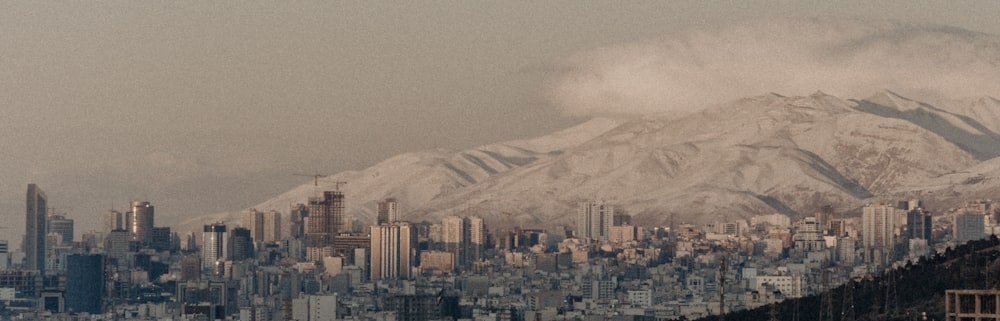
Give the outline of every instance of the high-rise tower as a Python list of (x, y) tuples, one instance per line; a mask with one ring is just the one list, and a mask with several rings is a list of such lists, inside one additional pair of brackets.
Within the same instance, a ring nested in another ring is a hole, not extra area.
[(252, 258), (254, 254), (254, 240), (251, 232), (249, 229), (237, 227), (231, 230), (228, 240), (226, 258), (231, 260), (238, 261)]
[(577, 237), (584, 239), (602, 241), (606, 241), (610, 233), (610, 229), (613, 224), (614, 206), (607, 204), (602, 201), (597, 202), (584, 202), (580, 204), (577, 217)]
[(387, 223), (399, 221), (399, 212), (398, 203), (395, 198), (388, 198), (383, 201), (378, 203), (377, 212), (377, 224), (387, 224)]
[(291, 206), (289, 213), (289, 218), (291, 225), (289, 229), (291, 238), (300, 238), (305, 236), (306, 229), (305, 225), (308, 217), (308, 207), (304, 204), (299, 203)]
[(862, 226), (863, 228), (863, 245), (865, 252), (866, 262), (881, 265), (886, 263), (891, 259), (892, 251), (895, 245), (895, 237), (894, 230), (896, 223), (896, 208), (878, 203), (863, 206)]
[(371, 267), (370, 276), (372, 280), (400, 278), (411, 278), (411, 268), (414, 258), (414, 246), (415, 232), (407, 222), (396, 222), (394, 223), (371, 226), (370, 240), (371, 260)]
[(450, 215), (451, 216), (444, 217), (441, 222), (441, 238), (440, 238), (444, 251), (453, 253), (456, 261), (459, 262), (464, 262), (463, 240), (465, 235), (464, 230), (464, 222), (461, 217)]
[(309, 246), (323, 246), (332, 245), (334, 237), (343, 230), (344, 198), (344, 194), (339, 191), (325, 191), (322, 198), (318, 197), (313, 197), (309, 199), (308, 210), (308, 215), (305, 220), (305, 232)]
[(52, 215), (48, 217), (48, 229), (49, 233), (55, 233), (59, 235), (61, 244), (53, 244), (56, 245), (72, 244), (74, 237), (74, 220), (68, 219), (62, 215)]
[(202, 257), (202, 268), (210, 268), (214, 267), (217, 260), (226, 257), (227, 243), (226, 231), (227, 231), (226, 225), (219, 223), (208, 225), (204, 225), (203, 243), (203, 247), (201, 251)]
[(485, 247), (487, 238), (486, 233), (486, 227), (482, 218), (477, 216), (470, 216), (464, 218), (452, 215), (442, 219), (441, 228), (441, 241), (444, 251), (453, 253), (457, 264), (464, 266), (480, 258)]
[(464, 249), (464, 257), (466, 261), (462, 264), (468, 264), (481, 258), (485, 248), (487, 236), (486, 235), (487, 231), (483, 218), (476, 216), (470, 216), (463, 219), (464, 237), (463, 236)]
[(257, 210), (253, 208), (244, 211), (243, 226), (250, 230), (250, 234), (255, 242), (259, 242), (263, 241), (264, 235), (264, 213)]
[(954, 239), (962, 243), (983, 238), (985, 235), (984, 215), (971, 212), (965, 212), (954, 216)]
[(143, 201), (133, 201), (130, 205), (130, 209), (126, 216), (126, 228), (130, 233), (132, 240), (140, 243), (145, 246), (151, 244), (152, 238), (152, 232), (154, 224), (154, 208), (149, 202)]
[(104, 218), (104, 227), (103, 232), (108, 233), (112, 231), (117, 230), (123, 229), (123, 222), (122, 213), (113, 209), (110, 209), (105, 213)]
[(932, 233), (932, 218), (930, 212), (918, 207), (919, 208), (914, 208), (907, 212), (907, 236), (911, 239), (922, 239), (930, 241)]
[(74, 254), (67, 257), (67, 265), (65, 299), (66, 310), (72, 312), (86, 312), (94, 314), (99, 314), (103, 311), (102, 306), (102, 300), (104, 297), (104, 257), (101, 255), (86, 255)]
[(24, 269), (29, 270), (45, 271), (45, 243), (47, 232), (46, 214), (47, 198), (46, 194), (35, 184), (29, 184), (27, 188), (27, 201), (25, 239), (23, 245), (23, 249), (26, 255), (25, 260)]
[(274, 210), (263, 213), (263, 237), (259, 242), (276, 242), (282, 240), (281, 229), (281, 213)]

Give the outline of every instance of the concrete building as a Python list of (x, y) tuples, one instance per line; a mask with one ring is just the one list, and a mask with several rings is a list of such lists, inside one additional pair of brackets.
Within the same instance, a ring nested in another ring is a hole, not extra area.
[(607, 241), (610, 234), (610, 229), (613, 225), (614, 206), (607, 204), (603, 201), (593, 201), (589, 202), (583, 202), (579, 204), (577, 216), (577, 226), (576, 237), (583, 239), (587, 239), (597, 241)]
[(804, 281), (802, 276), (798, 275), (780, 275), (778, 276), (758, 276), (754, 277), (752, 290), (762, 291), (768, 288), (764, 285), (768, 285), (781, 292), (785, 298), (798, 298), (803, 296), (804, 290)]
[(258, 242), (269, 243), (277, 242), (282, 239), (281, 228), (281, 213), (273, 210), (263, 213), (263, 239), (254, 239)]
[(305, 227), (305, 235), (309, 246), (325, 246), (333, 244), (333, 239), (339, 232), (344, 231), (343, 225), (344, 207), (344, 194), (339, 191), (325, 191), (322, 197), (309, 197), (308, 214), (304, 221)]
[(907, 237), (910, 239), (921, 239), (931, 241), (932, 221), (931, 213), (921, 208), (915, 208), (907, 212)]
[(0, 270), (0, 288), (13, 288), (18, 298), (27, 298), (32, 299), (38, 297), (43, 289), (42, 274), (37, 270), (11, 269)]
[(252, 208), (244, 211), (243, 215), (242, 226), (249, 230), (251, 236), (254, 241), (258, 242), (264, 239), (264, 213)]
[(465, 262), (462, 264), (467, 264), (481, 259), (486, 246), (487, 238), (486, 234), (487, 232), (484, 220), (480, 217), (476, 216), (471, 216), (464, 218), (463, 223), (464, 230), (463, 233), (464, 237), (463, 239), (465, 254)]
[(464, 223), (463, 219), (457, 216), (452, 215), (443, 218), (441, 222), (440, 242), (444, 251), (453, 253), (456, 261), (459, 262), (466, 262), (463, 247), (463, 240), (465, 235), (464, 228)]
[(622, 208), (615, 208), (613, 216), (613, 226), (632, 225), (632, 217)]
[(776, 214), (764, 215), (760, 215), (751, 217), (750, 225), (757, 226), (762, 224), (766, 224), (771, 225), (777, 227), (789, 227), (791, 223), (791, 219), (787, 215), (775, 213)]
[(154, 227), (152, 231), (151, 243), (149, 247), (155, 250), (162, 251), (166, 251), (175, 248), (173, 237), (170, 227)]
[(330, 295), (309, 295), (296, 300), (298, 304), (293, 303), (293, 319), (300, 321), (318, 321), (335, 320), (337, 317), (337, 293)]
[(636, 240), (636, 227), (631, 225), (622, 225), (618, 226), (611, 226), (608, 240), (609, 242), (621, 244), (624, 243), (634, 241)]
[(370, 273), (370, 279), (375, 280), (401, 278), (407, 279), (412, 277), (411, 268), (413, 264), (414, 255), (415, 234), (408, 222), (397, 222), (390, 224), (371, 226)]
[(129, 232), (125, 230), (112, 230), (105, 239), (105, 251), (109, 258), (116, 259), (119, 266), (128, 266), (130, 253), (134, 252), (138, 249), (137, 242), (131, 240), (131, 236)]
[(642, 290), (627, 290), (627, 297), (629, 304), (634, 305), (632, 306), (647, 308), (653, 305), (653, 291), (647, 289)]
[(240, 308), (239, 321), (269, 321), (278, 317), (273, 314), (274, 311), (268, 306), (264, 305), (254, 305), (250, 306), (245, 306)]
[(420, 253), (420, 266), (422, 271), (433, 273), (442, 273), (449, 274), (454, 272), (455, 268), (455, 259), (453, 253), (441, 251), (425, 251)]
[(878, 203), (866, 205), (863, 209), (862, 224), (862, 245), (865, 251), (865, 262), (871, 263), (877, 266), (888, 263), (891, 258), (895, 243), (895, 236), (894, 229), (896, 225), (896, 208)]
[(9, 244), (7, 240), (0, 240), (0, 270), (5, 269), (11, 268), (10, 256), (9, 249)]
[(306, 229), (305, 226), (305, 222), (308, 215), (308, 207), (304, 204), (299, 203), (290, 206), (289, 213), (289, 218), (291, 225), (289, 229), (291, 238), (301, 238), (305, 236)]
[(582, 285), (582, 296), (584, 299), (601, 300), (609, 300), (613, 298), (615, 293), (615, 289), (617, 286), (617, 279), (613, 277), (605, 279), (599, 277), (594, 279), (584, 278), (584, 281)]
[(229, 236), (227, 252), (226, 257), (230, 260), (239, 261), (255, 257), (254, 256), (254, 240), (251, 236), (251, 231), (246, 228), (238, 227), (231, 230)]
[(74, 255), (67, 256), (67, 265), (65, 299), (65, 305), (66, 311), (79, 313), (86, 312), (93, 314), (99, 314), (103, 312), (102, 300), (104, 297), (104, 257), (101, 255)]
[(379, 202), (377, 208), (377, 224), (387, 224), (393, 222), (399, 221), (399, 204), (395, 198), (388, 198), (383, 201)]
[(794, 234), (792, 237), (793, 247), (807, 252), (824, 250), (826, 248), (826, 244), (822, 234), (822, 229), (819, 220), (814, 217), (807, 217), (802, 220), (795, 223)]
[(453, 215), (442, 218), (441, 227), (441, 235), (440, 239), (442, 244), (443, 250), (454, 254), (456, 265), (465, 266), (481, 258), (486, 245), (486, 228), (483, 218), (476, 216), (471, 216), (463, 218)]
[(183, 281), (200, 280), (201, 276), (202, 268), (201, 258), (194, 255), (182, 257), (181, 264), (181, 280)]
[(123, 216), (121, 212), (113, 209), (107, 211), (104, 215), (103, 220), (103, 232), (108, 233), (111, 231), (116, 230), (124, 229)]
[(956, 241), (963, 242), (980, 239), (984, 237), (985, 224), (984, 221), (984, 215), (970, 212), (966, 212), (955, 216), (954, 229), (954, 237)]
[(953, 289), (945, 291), (945, 321), (973, 320), (995, 320), (1000, 319), (1000, 309), (996, 309), (1000, 304), (1000, 290), (992, 289), (983, 290), (965, 289)]
[(456, 246), (462, 242), (463, 236), (463, 223), (461, 218), (457, 216), (451, 215), (442, 219), (441, 223), (440, 242), (446, 244), (455, 244)]
[(65, 218), (63, 215), (50, 215), (47, 221), (49, 233), (55, 233), (60, 236), (58, 244), (52, 244), (55, 245), (66, 245), (72, 243), (74, 239), (74, 220)]

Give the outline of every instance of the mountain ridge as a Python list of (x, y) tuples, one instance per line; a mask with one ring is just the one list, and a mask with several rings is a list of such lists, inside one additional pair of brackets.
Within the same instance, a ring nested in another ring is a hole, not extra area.
[[(437, 221), (443, 216), (473, 212), (496, 224), (503, 212), (519, 223), (553, 227), (571, 224), (577, 202), (600, 198), (620, 205), (634, 215), (638, 223), (657, 224), (672, 222), (706, 223), (758, 214), (783, 213), (792, 216), (816, 211), (823, 205), (854, 209), (870, 199), (920, 193), (942, 183), (934, 179), (953, 174), (991, 160), (1000, 152), (1000, 112), (992, 113), (989, 107), (1000, 103), (986, 98), (947, 105), (933, 105), (885, 91), (864, 99), (844, 99), (818, 91), (810, 96), (784, 96), (773, 93), (736, 100), (684, 116), (655, 115), (639, 118), (597, 118), (546, 136), (485, 145), (457, 152), (440, 149), (399, 154), (363, 170), (342, 172), (319, 180), (319, 186), (305, 184), (257, 205), (254, 209), (286, 211), (290, 204), (301, 203), (319, 190), (332, 190), (336, 181), (348, 181), (342, 189), (347, 196), (347, 213), (364, 222), (372, 222), (376, 201), (392, 196), (400, 201), (405, 219)], [(223, 213), (185, 221), (189, 228), (214, 220), (239, 222), (236, 213)]]

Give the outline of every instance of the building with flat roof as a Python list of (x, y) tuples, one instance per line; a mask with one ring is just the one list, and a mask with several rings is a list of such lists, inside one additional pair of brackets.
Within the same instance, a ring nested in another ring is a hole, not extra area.
[(593, 201), (591, 202), (582, 202), (579, 206), (577, 216), (577, 228), (576, 235), (578, 238), (587, 239), (598, 241), (607, 241), (610, 235), (610, 229), (613, 224), (614, 206), (601, 201)]
[(226, 234), (227, 228), (225, 224), (217, 223), (204, 226), (202, 249), (201, 248), (202, 260), (202, 268), (213, 268), (216, 261), (226, 257), (227, 243), (228, 239)]
[(51, 215), (48, 219), (48, 229), (49, 233), (55, 233), (61, 236), (60, 237), (59, 244), (52, 244), (55, 245), (64, 245), (72, 243), (74, 240), (74, 220), (68, 219), (62, 215)]
[(394, 198), (388, 198), (378, 203), (377, 208), (377, 224), (385, 224), (393, 222), (399, 221), (399, 206), (398, 201)]
[(104, 256), (100, 255), (79, 255), (75, 254), (67, 256), (67, 265), (65, 299), (65, 307), (66, 311), (79, 313), (86, 312), (93, 314), (98, 314), (102, 313), (102, 300), (104, 296)]
[(44, 272), (46, 256), (45, 252), (47, 231), (46, 212), (48, 203), (46, 194), (35, 184), (29, 184), (27, 188), (27, 200), (26, 219), (25, 240), (22, 247), (26, 256), (23, 268), (27, 270), (35, 270)]
[(871, 263), (880, 266), (887, 263), (891, 258), (894, 247), (896, 241), (894, 231), (896, 224), (896, 208), (878, 203), (866, 205), (863, 209), (862, 224), (863, 230), (862, 237), (862, 244), (865, 251), (865, 262)]
[(964, 242), (981, 239), (985, 236), (985, 215), (971, 212), (965, 212), (955, 216), (954, 231), (955, 241)]
[(371, 265), (370, 276), (371, 280), (392, 279), (398, 278), (405, 279), (412, 277), (411, 268), (413, 264), (415, 248), (415, 234), (409, 223), (403, 222), (371, 226), (371, 247), (370, 253)]

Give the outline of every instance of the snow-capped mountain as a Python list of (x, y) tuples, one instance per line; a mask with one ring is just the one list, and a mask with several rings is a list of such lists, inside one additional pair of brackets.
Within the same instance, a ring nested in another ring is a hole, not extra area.
[[(549, 226), (571, 224), (577, 202), (599, 198), (620, 205), (643, 223), (699, 222), (769, 213), (810, 214), (826, 204), (842, 209), (858, 207), (871, 198), (888, 200), (902, 195), (945, 196), (928, 191), (950, 190), (950, 196), (977, 195), (1000, 189), (996, 180), (980, 180), (982, 193), (955, 189), (969, 178), (954, 176), (970, 172), (1000, 178), (1000, 134), (1000, 102), (990, 97), (933, 105), (885, 91), (865, 99), (843, 99), (819, 92), (806, 97), (786, 97), (776, 94), (745, 98), (685, 116), (649, 116), (639, 119), (597, 119), (539, 138), (487, 145), (463, 151), (432, 150), (399, 155), (363, 170), (344, 172), (320, 180), (317, 188), (310, 182), (254, 207), (259, 210), (287, 211), (290, 204), (301, 203), (319, 191), (333, 189), (336, 181), (346, 181), (347, 213), (364, 222), (372, 222), (376, 201), (392, 196), (401, 202), (404, 219), (438, 221), (442, 216), (472, 211), (495, 223), (509, 218), (519, 223)], [(188, 220), (188, 228), (210, 221), (239, 221), (238, 215), (222, 213)]]

